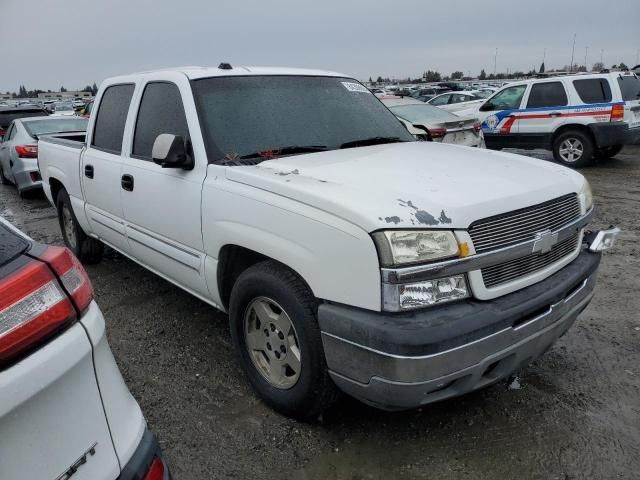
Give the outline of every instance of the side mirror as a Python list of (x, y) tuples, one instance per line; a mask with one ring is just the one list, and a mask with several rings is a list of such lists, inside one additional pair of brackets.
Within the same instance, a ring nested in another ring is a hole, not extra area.
[(488, 101), (482, 105), (480, 106), (479, 111), (490, 111), (495, 110), (495, 109), (492, 103)]
[(160, 134), (154, 142), (152, 150), (152, 158), (154, 162), (160, 165), (164, 168), (181, 168), (189, 170), (194, 166), (192, 157), (188, 154), (184, 138), (182, 136), (178, 136), (171, 134)]

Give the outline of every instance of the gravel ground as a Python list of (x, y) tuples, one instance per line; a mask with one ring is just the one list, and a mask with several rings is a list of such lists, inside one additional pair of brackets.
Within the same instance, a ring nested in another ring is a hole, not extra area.
[[(127, 383), (140, 404), (152, 429), (156, 432), (177, 480), (287, 477), (294, 480), (505, 478), (560, 479), (637, 479), (640, 475), (640, 280), (638, 235), (640, 228), (640, 147), (630, 147), (611, 160), (582, 171), (592, 183), (597, 205), (595, 226), (621, 225), (623, 232), (616, 247), (603, 258), (596, 297), (574, 326), (547, 354), (510, 380), (460, 398), (408, 412), (386, 414), (347, 398), (315, 422), (302, 423), (279, 416), (256, 399), (246, 382), (234, 357), (226, 316), (111, 250), (101, 264), (87, 268), (96, 291), (96, 298), (106, 318), (110, 344)], [(0, 213), (40, 242), (61, 244), (56, 214), (43, 197), (21, 200), (12, 187), (0, 186)], [(526, 153), (547, 160), (548, 152)]]

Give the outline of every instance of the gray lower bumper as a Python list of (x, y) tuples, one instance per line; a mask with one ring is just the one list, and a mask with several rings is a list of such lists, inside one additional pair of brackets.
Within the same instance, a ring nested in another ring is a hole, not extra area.
[[(388, 410), (411, 408), (476, 390), (507, 376), (544, 353), (573, 323), (580, 312), (587, 306), (593, 295), (599, 256), (584, 252), (581, 260), (562, 276), (552, 277), (536, 285), (530, 292), (532, 302), (538, 302), (538, 309), (523, 297), (512, 299), (527, 306), (529, 313), (524, 316), (514, 315), (513, 308), (495, 310), (496, 318), (506, 311), (506, 317), (511, 318), (506, 324), (501, 321), (497, 329), (481, 328), (479, 332), (486, 332), (446, 348), (439, 348), (433, 353), (421, 354), (392, 353), (371, 346), (375, 339), (367, 345), (323, 329), (323, 316), (321, 308), (320, 320), (324, 347), (330, 374), (340, 389), (363, 401)], [(560, 294), (556, 292), (551, 303), (546, 303), (550, 298), (538, 294), (548, 281), (563, 289)], [(492, 308), (491, 302), (476, 302), (475, 308), (465, 310), (469, 323), (474, 322), (472, 310)], [(442, 322), (454, 322), (452, 314), (433, 311), (436, 326)], [(434, 325), (423, 320), (427, 329), (433, 329)], [(419, 335), (417, 328), (414, 337)]]

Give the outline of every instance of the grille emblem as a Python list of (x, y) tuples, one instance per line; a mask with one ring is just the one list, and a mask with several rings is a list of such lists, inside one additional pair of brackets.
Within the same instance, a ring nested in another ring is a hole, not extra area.
[(538, 253), (542, 254), (547, 253), (551, 251), (553, 246), (557, 243), (558, 239), (558, 233), (553, 233), (549, 230), (547, 230), (542, 232), (538, 232), (535, 239), (532, 250), (532, 253)]

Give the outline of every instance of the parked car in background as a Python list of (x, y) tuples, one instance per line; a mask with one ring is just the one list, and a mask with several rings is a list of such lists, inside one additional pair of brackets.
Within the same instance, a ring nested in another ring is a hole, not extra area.
[(481, 119), (487, 148), (518, 148), (529, 149), (540, 148), (551, 150), (556, 161), (571, 167), (582, 167), (590, 164), (594, 158), (609, 158), (615, 156), (627, 144), (637, 144), (640, 140), (640, 78), (630, 72), (615, 72), (611, 73), (570, 75), (511, 83), (477, 106), (459, 113), (464, 114), (476, 114)]
[(82, 107), (78, 113), (79, 116), (87, 118), (89, 117), (93, 106), (93, 100), (91, 100), (83, 107)]
[(8, 107), (0, 107), (0, 140), (4, 137), (11, 122), (16, 119), (30, 117), (49, 115), (42, 107), (26, 107), (10, 106)]
[(461, 117), (418, 100), (395, 98), (380, 99), (399, 119), (405, 126), (418, 140), (431, 141), (476, 147), (483, 147), (483, 140), (478, 119), (474, 117)]
[(267, 403), (287, 415), (307, 418), (319, 414), (336, 400), (338, 389), (381, 408), (403, 410), (489, 386), (543, 354), (571, 325), (593, 297), (601, 250), (611, 246), (617, 231), (585, 232), (594, 210), (590, 186), (581, 174), (558, 165), (509, 154), (416, 140), (369, 90), (354, 78), (333, 72), (259, 67), (235, 68), (225, 62), (217, 68), (189, 67), (108, 78), (100, 86), (84, 143), (49, 134), (38, 141), (45, 196), (58, 210), (64, 242), (85, 261), (99, 261), (105, 243), (213, 306), (228, 313), (232, 339), (249, 382)]
[(0, 142), (0, 184), (9, 182), (15, 184), (20, 195), (27, 191), (41, 188), (41, 178), (37, 163), (38, 152), (37, 141), (39, 136), (55, 133), (78, 132), (85, 133), (88, 121), (84, 118), (76, 118), (49, 116), (16, 119), (8, 126), (7, 133)]
[(54, 104), (53, 111), (52, 115), (57, 116), (75, 116), (75, 110), (72, 103), (68, 102), (58, 102)]
[(148, 428), (140, 408), (128, 390), (115, 362), (105, 334), (105, 321), (94, 298), (92, 285), (82, 265), (67, 248), (36, 243), (0, 217), (0, 359), (0, 471), (2, 480), (46, 479), (109, 480), (167, 480), (170, 476), (155, 436)]
[(476, 105), (480, 105), (483, 101), (483, 99), (473, 94), (465, 92), (448, 92), (434, 97), (427, 101), (429, 104), (451, 112), (456, 112), (462, 110), (471, 108)]
[(411, 93), (411, 97), (415, 99), (420, 101), (425, 102), (429, 100), (435, 96), (443, 92), (443, 90), (438, 88), (420, 88)]

